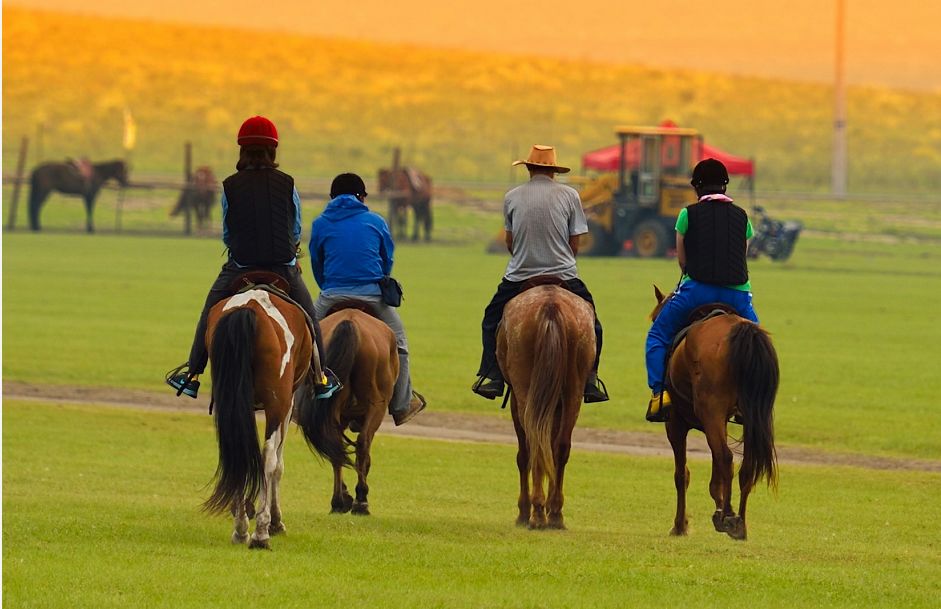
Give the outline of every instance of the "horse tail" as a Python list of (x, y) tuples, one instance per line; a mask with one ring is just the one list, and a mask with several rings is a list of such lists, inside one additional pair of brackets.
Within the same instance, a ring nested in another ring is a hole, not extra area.
[[(319, 455), (332, 463), (351, 467), (350, 444), (343, 434), (339, 424), (339, 412), (344, 402), (338, 397), (342, 393), (345, 399), (346, 391), (341, 390), (329, 398), (316, 401), (311, 393), (299, 413), (298, 421), (308, 445)], [(324, 365), (329, 366), (345, 388), (349, 387), (354, 364), (359, 346), (359, 334), (352, 320), (345, 320), (336, 325), (324, 357)]]
[(742, 483), (752, 487), (764, 476), (772, 489), (777, 485), (776, 452), (774, 444), (773, 407), (779, 383), (779, 368), (777, 355), (768, 333), (756, 324), (744, 321), (732, 328), (729, 338), (731, 371), (738, 390), (738, 406), (743, 419), (743, 432), (744, 450), (740, 475)]
[(254, 310), (247, 308), (240, 308), (220, 318), (213, 335), (211, 354), (214, 412), (219, 450), (219, 462), (214, 478), (216, 485), (211, 497), (204, 503), (203, 509), (211, 513), (220, 513), (244, 500), (254, 503), (263, 485), (263, 462), (258, 439), (254, 408), (253, 360), (255, 347), (256, 321)]
[(542, 467), (549, 479), (550, 484), (555, 484), (555, 466), (552, 450), (553, 428), (562, 404), (563, 381), (565, 380), (564, 369), (566, 362), (561, 310), (556, 302), (550, 301), (545, 303), (537, 314), (538, 323), (535, 337), (533, 370), (528, 399), (522, 414), (522, 421), (527, 441), (531, 472), (537, 464)]

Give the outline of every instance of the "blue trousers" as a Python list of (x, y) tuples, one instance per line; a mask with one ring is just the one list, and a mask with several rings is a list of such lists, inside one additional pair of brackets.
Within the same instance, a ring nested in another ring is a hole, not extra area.
[(752, 307), (752, 293), (720, 286), (702, 283), (691, 279), (681, 284), (660, 312), (648, 333), (646, 344), (646, 364), (649, 387), (655, 392), (662, 392), (665, 373), (665, 360), (670, 344), (677, 333), (688, 324), (688, 318), (694, 309), (703, 305), (716, 302), (726, 304), (734, 308), (739, 316), (757, 323), (759, 319)]

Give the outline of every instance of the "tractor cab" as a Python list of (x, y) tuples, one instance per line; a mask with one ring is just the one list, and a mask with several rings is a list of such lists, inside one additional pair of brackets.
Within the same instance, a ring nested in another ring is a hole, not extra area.
[(695, 194), (689, 183), (691, 172), (702, 153), (702, 137), (697, 130), (672, 127), (620, 127), (615, 130), (620, 142), (620, 159), (617, 188), (614, 193), (611, 224), (614, 240), (619, 243), (630, 241), (636, 254), (644, 257), (664, 255), (675, 219), (682, 209), (696, 201)]

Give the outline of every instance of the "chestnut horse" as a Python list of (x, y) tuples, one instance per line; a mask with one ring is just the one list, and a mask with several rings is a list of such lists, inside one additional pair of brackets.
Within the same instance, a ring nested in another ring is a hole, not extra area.
[[(297, 420), (310, 447), (333, 465), (334, 486), (330, 512), (369, 515), (367, 477), (371, 466), (370, 450), (374, 436), (389, 406), (399, 371), (399, 362), (395, 334), (385, 323), (360, 310), (347, 308), (326, 316), (320, 323), (325, 345), (324, 365), (330, 368), (342, 383), (342, 388), (329, 398), (306, 402), (299, 410)], [(349, 449), (355, 445), (356, 458), (355, 467), (358, 476), (355, 501), (342, 480), (343, 467), (353, 467)], [(345, 435), (347, 427), (358, 433), (355, 443)]]
[(395, 171), (384, 169), (379, 170), (378, 179), (380, 194), (389, 193), (389, 210), (388, 223), (395, 239), (405, 238), (408, 208), (411, 207), (414, 215), (412, 241), (417, 241), (419, 237), (419, 226), (424, 227), (424, 241), (430, 241), (432, 225), (432, 179), (424, 173), (414, 167), (403, 167)]
[[(671, 535), (687, 535), (686, 496), (690, 476), (686, 461), (687, 434), (691, 428), (703, 431), (712, 454), (712, 475), (709, 489), (717, 507), (712, 519), (715, 529), (739, 540), (747, 539), (746, 504), (750, 491), (764, 476), (770, 488), (776, 487), (777, 475), (773, 423), (773, 408), (779, 381), (778, 358), (768, 333), (756, 324), (728, 312), (694, 323), (673, 351), (668, 364), (665, 383), (672, 398), (672, 409), (666, 424), (666, 432), (674, 453), (675, 465), (674, 479), (677, 495), (677, 508)], [(741, 420), (743, 427), (743, 455), (739, 473), (740, 498), (738, 516), (732, 508), (733, 455), (728, 445), (727, 423), (734, 415)], [(667, 300), (655, 285), (655, 293), (658, 303), (651, 315), (654, 320)]]
[(29, 213), (30, 228), (34, 231), (40, 231), (40, 211), (45, 201), (54, 190), (65, 194), (82, 196), (86, 212), (86, 230), (90, 233), (94, 232), (93, 215), (95, 201), (102, 186), (109, 180), (114, 179), (123, 187), (129, 186), (127, 164), (122, 160), (91, 164), (87, 177), (83, 175), (73, 162), (50, 162), (39, 165), (32, 172), (30, 178)]
[(170, 213), (170, 217), (175, 217), (182, 214), (191, 212), (195, 213), (197, 229), (203, 230), (207, 228), (210, 220), (212, 207), (217, 201), (218, 182), (212, 170), (207, 166), (200, 166), (194, 172), (188, 183), (184, 185), (176, 204)]
[[(517, 525), (528, 525), (530, 529), (552, 528), (563, 529), (563, 478), (571, 447), (571, 436), (579, 414), (585, 385), (595, 358), (594, 312), (591, 305), (578, 296), (556, 285), (542, 285), (523, 292), (507, 303), (497, 337), (497, 356), (500, 367), (511, 388), (511, 412), (518, 439), (517, 463), (520, 477)], [(543, 493), (543, 480), (548, 479), (548, 494)], [(528, 485), (532, 477), (532, 494)]]
[[(212, 384), (212, 399), (219, 451), (214, 492), (204, 504), (205, 511), (216, 514), (230, 509), (235, 519), (232, 543), (243, 543), (248, 540), (249, 517), (255, 512), (256, 526), (248, 548), (269, 548), (269, 536), (284, 531), (280, 507), (279, 485), (283, 469), (283, 446), (294, 400), (306, 399), (313, 342), (305, 314), (300, 307), (262, 289), (251, 289), (219, 302), (211, 308), (208, 319), (207, 343), (210, 353)], [(263, 451), (259, 449), (255, 410), (264, 410), (265, 424)]]

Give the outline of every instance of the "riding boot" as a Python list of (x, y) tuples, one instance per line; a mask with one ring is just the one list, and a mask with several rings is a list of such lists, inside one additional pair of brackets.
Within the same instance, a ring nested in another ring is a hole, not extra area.
[(399, 373), (394, 388), (392, 399), (389, 405), (389, 413), (394, 415), (398, 412), (403, 413), (408, 410), (412, 392), (409, 368), (409, 362), (408, 353), (398, 351), (399, 363)]

